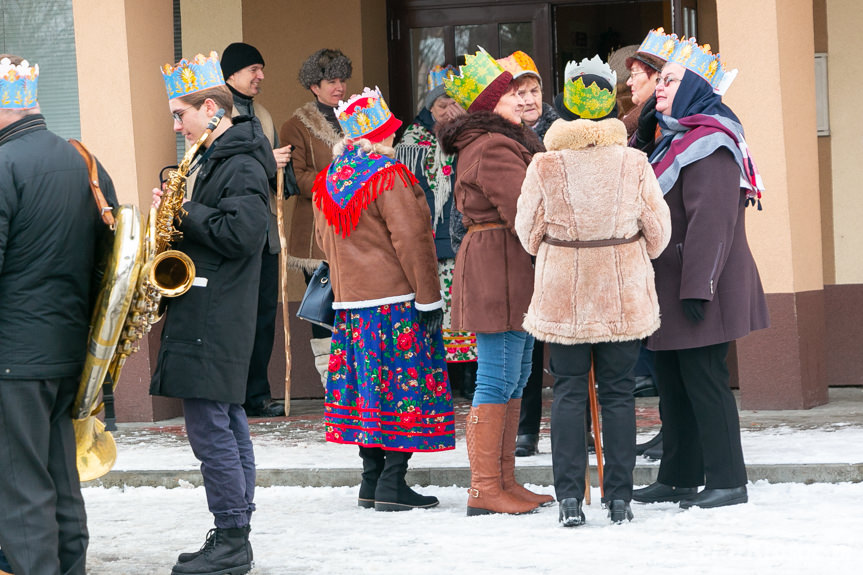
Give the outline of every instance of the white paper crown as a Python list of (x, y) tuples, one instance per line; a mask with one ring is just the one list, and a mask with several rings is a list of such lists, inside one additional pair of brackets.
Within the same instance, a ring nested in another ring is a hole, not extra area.
[(607, 63), (603, 62), (599, 55), (596, 55), (590, 59), (585, 58), (581, 62), (577, 63), (573, 61), (568, 62), (565, 68), (564, 81), (572, 80), (578, 76), (588, 74), (599, 76), (608, 81), (611, 86), (616, 86), (617, 82), (617, 74), (610, 67)]

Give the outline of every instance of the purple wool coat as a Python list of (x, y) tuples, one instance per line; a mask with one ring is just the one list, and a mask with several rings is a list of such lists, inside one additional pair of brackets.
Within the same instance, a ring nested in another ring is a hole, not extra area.
[[(728, 149), (720, 148), (712, 154), (683, 168), (677, 180), (665, 197), (670, 210), (672, 227), (670, 242), (658, 259), (654, 260), (655, 279), (661, 317), (661, 327), (647, 339), (647, 347), (652, 350), (674, 350), (700, 347), (732, 341), (769, 325), (768, 309), (757, 268), (748, 245), (745, 228), (745, 189), (740, 188), (740, 170)], [(684, 316), (681, 299), (705, 299), (704, 320), (696, 324)]]

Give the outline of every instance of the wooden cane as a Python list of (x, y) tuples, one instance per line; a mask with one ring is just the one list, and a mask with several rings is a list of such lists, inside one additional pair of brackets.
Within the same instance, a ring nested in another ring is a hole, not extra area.
[[(591, 505), (591, 477), (590, 472), (589, 457), (586, 461), (587, 463), (585, 466), (585, 482), (584, 505)], [(588, 437), (585, 433), (585, 453), (587, 454)]]
[(589, 396), (593, 430), (594, 436), (595, 453), (597, 462), (598, 478), (600, 488), (601, 496), (604, 497), (604, 488), (603, 484), (604, 478), (604, 466), (602, 449), (601, 428), (595, 382), (594, 368), (592, 364), (589, 374)]
[(291, 349), (289, 304), (287, 294), (287, 280), (286, 276), (288, 255), (286, 235), (284, 225), (283, 205), (284, 179), (284, 169), (278, 169), (277, 174), (277, 188), (276, 192), (277, 221), (280, 243), (280, 253), (279, 258), (280, 264), (279, 277), (280, 293), (281, 291), (285, 344), (285, 416), (290, 415), (291, 386)]

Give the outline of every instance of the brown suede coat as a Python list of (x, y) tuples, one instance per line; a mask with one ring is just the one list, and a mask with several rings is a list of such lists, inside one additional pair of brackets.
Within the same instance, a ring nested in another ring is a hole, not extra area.
[[(545, 138), (547, 153), (537, 154), (527, 171), (518, 203), (516, 230), (526, 250), (536, 255), (534, 292), (524, 323), (524, 329), (540, 340), (568, 345), (642, 339), (659, 328), (659, 307), (650, 259), (658, 256), (668, 243), (671, 232), (669, 211), (645, 153), (626, 147), (626, 128), (619, 119), (596, 121), (581, 119), (570, 122), (559, 120), (552, 125)], [(629, 238), (640, 233), (642, 237), (635, 242), (605, 247), (575, 247), (550, 245), (543, 239), (590, 241)]]
[(431, 227), (431, 215), (423, 190), (418, 184), (411, 187), (405, 185), (400, 177), (396, 176), (393, 188), (382, 192), (362, 213), (355, 229), (345, 239), (329, 225), (324, 214), (315, 207), (314, 214), (318, 241), (326, 255), (334, 294), (334, 309), (370, 307), (415, 299), (418, 309), (428, 310), (442, 307), (443, 303), (437, 268), (437, 259)]
[[(654, 263), (657, 288), (663, 319), (662, 327), (648, 339), (647, 345), (650, 350), (671, 350), (695, 348), (732, 341), (769, 325), (769, 314), (758, 271), (747, 242), (745, 226), (745, 191), (739, 188), (740, 170), (728, 149), (720, 148), (712, 154), (681, 169), (678, 179), (665, 196), (672, 218), (672, 235), (669, 245)], [(704, 299), (704, 320), (696, 324), (687, 319), (680, 303), (682, 299)]]
[(522, 247), (514, 231), (516, 207), (527, 167), (533, 154), (543, 150), (541, 142), (531, 130), (512, 123), (492, 112), (476, 112), (437, 126), (439, 141), (446, 153), (458, 153), (456, 182), (453, 195), (466, 227), (482, 224), (496, 224), (500, 227), (467, 233), (457, 253), (452, 289), (452, 329), (485, 333), (522, 330), (522, 321), (529, 304), (533, 288), (531, 259)]
[(316, 103), (312, 101), (297, 109), (292, 117), (282, 125), (279, 135), (282, 145), (293, 145), (292, 155), (293, 167), (301, 194), (295, 197), (296, 202), (288, 234), (288, 264), (291, 268), (313, 271), (325, 256), (315, 241), (315, 227), (312, 202), (312, 188), (315, 178), (319, 172), (327, 167), (332, 160), (332, 147), (340, 141), (340, 136), (327, 121), (318, 109)]

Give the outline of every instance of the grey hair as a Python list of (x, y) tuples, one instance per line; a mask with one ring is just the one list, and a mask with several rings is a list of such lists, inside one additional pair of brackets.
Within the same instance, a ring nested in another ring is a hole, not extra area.
[(374, 143), (365, 138), (353, 139), (346, 137), (333, 146), (333, 156), (336, 157), (340, 156), (348, 145), (352, 145), (358, 148), (365, 154), (374, 153), (386, 156), (391, 158), (395, 158), (395, 149), (377, 142)]
[(313, 54), (303, 62), (298, 75), (299, 82), (308, 90), (313, 85), (318, 85), (323, 79), (330, 80), (336, 79), (347, 80), (352, 76), (352, 64), (350, 59), (339, 50), (321, 49)]

